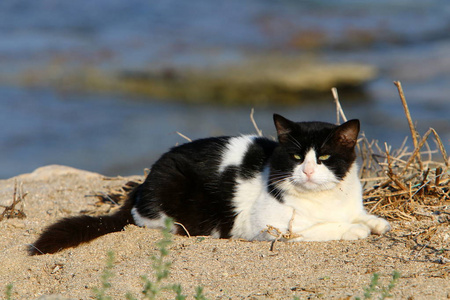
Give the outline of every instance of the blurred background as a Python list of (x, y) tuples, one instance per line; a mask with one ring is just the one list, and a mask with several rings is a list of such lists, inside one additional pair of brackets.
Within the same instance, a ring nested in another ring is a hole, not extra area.
[(68, 1), (46, 0), (1, 0), (0, 5), (0, 178), (8, 178), (48, 164), (63, 164), (112, 176), (139, 174), (170, 147), (185, 141), (177, 131), (193, 139), (209, 136), (255, 133), (249, 116), (251, 108), (255, 109), (255, 120), (266, 136), (274, 136), (272, 114), (276, 112), (298, 121), (315, 120), (336, 122), (335, 106), (330, 89), (334, 86), (338, 88), (341, 103), (348, 118), (359, 118), (366, 136), (398, 147), (410, 133), (393, 80), (401, 80), (412, 115), (421, 135), (431, 126), (437, 130), (447, 148), (450, 144), (450, 4), (449, 0), (329, 1), (199, 0), (192, 1), (174, 0), (86, 0)]

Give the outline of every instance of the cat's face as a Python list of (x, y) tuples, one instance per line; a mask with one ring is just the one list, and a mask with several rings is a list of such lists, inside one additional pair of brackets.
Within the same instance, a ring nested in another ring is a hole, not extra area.
[(356, 158), (354, 149), (359, 131), (359, 120), (351, 120), (339, 126), (321, 122), (302, 122), (296, 123), (288, 120), (278, 115), (273, 115), (280, 145), (271, 161), (271, 167), (270, 180), (271, 186), (279, 191), (286, 191), (293, 188), (299, 192), (312, 191), (321, 191), (334, 188), (346, 175)]

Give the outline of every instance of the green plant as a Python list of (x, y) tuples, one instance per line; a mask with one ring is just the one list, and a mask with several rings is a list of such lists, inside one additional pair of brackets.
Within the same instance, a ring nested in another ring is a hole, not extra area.
[[(364, 298), (362, 299), (372, 299), (374, 293), (378, 293), (380, 294), (378, 298), (378, 299), (383, 300), (387, 298), (392, 297), (391, 292), (397, 284), (400, 277), (400, 273), (398, 271), (394, 271), (392, 275), (392, 278), (388, 285), (389, 286), (381, 286), (381, 284), (379, 281), (379, 275), (378, 273), (374, 273), (372, 277), (371, 281), (368, 287), (364, 288)], [(357, 297), (356, 296), (355, 300), (361, 300), (361, 298)]]
[(107, 254), (107, 259), (106, 266), (101, 276), (101, 287), (99, 288), (93, 288), (93, 291), (95, 295), (95, 299), (100, 300), (109, 300), (113, 299), (109, 296), (106, 296), (106, 292), (111, 286), (110, 279), (115, 275), (112, 273), (112, 269), (114, 266), (114, 252), (110, 251)]
[[(150, 300), (157, 299), (160, 294), (164, 291), (172, 292), (175, 293), (175, 300), (185, 300), (186, 296), (182, 292), (182, 288), (180, 284), (164, 284), (163, 280), (167, 279), (170, 273), (171, 262), (164, 260), (169, 253), (168, 247), (172, 242), (172, 236), (171, 231), (174, 224), (172, 219), (168, 218), (165, 222), (165, 228), (162, 229), (162, 237), (156, 244), (158, 248), (158, 254), (151, 257), (153, 263), (152, 268), (153, 266), (155, 280), (153, 281), (146, 276), (141, 277), (144, 284), (142, 292), (142, 299), (148, 299)], [(101, 276), (101, 288), (93, 288), (95, 299), (100, 300), (112, 300), (112, 297), (106, 295), (107, 291), (111, 286), (110, 280), (114, 275), (112, 271), (114, 264), (114, 252), (109, 251), (105, 268)], [(196, 289), (196, 293), (193, 297), (197, 300), (206, 300), (206, 298), (203, 294), (203, 288), (199, 286)], [(11, 295), (12, 285), (8, 285), (6, 293), (8, 300), (11, 299)], [(131, 300), (138, 300), (130, 293), (126, 293), (126, 299)]]
[[(162, 229), (162, 238), (157, 242), (158, 254), (151, 257), (153, 264), (154, 276), (155, 280), (151, 281), (147, 276), (141, 276), (144, 283), (144, 288), (142, 292), (143, 299), (148, 299), (150, 300), (157, 299), (160, 294), (164, 291), (173, 292), (176, 300), (184, 300), (187, 296), (183, 295), (181, 284), (165, 284), (163, 280), (167, 279), (170, 273), (171, 262), (167, 262), (165, 259), (169, 252), (168, 248), (172, 241), (172, 236), (171, 231), (174, 224), (173, 219), (167, 218), (165, 222), (165, 228)], [(194, 298), (198, 300), (207, 300), (203, 294), (203, 288), (197, 286)], [(137, 300), (129, 292), (126, 296), (128, 300)]]
[(199, 300), (207, 300), (207, 299), (203, 294), (203, 287), (199, 286), (196, 289), (196, 294), (194, 295), (194, 299)]
[(12, 296), (13, 284), (11, 283), (6, 286), (5, 295), (5, 299), (8, 300), (12, 300)]
[(155, 279), (156, 280), (152, 281), (146, 276), (142, 276), (144, 283), (144, 289), (141, 293), (144, 295), (144, 299), (156, 299), (159, 294), (163, 291), (173, 291), (176, 295), (175, 299), (179, 300), (183, 300), (187, 297), (182, 294), (182, 287), (178, 284), (166, 285), (162, 282), (169, 276), (170, 272), (171, 262), (165, 261), (165, 257), (169, 254), (169, 246), (172, 242), (172, 237), (171, 232), (173, 225), (173, 219), (167, 218), (165, 222), (165, 228), (162, 229), (162, 237), (156, 244), (159, 250), (158, 255), (154, 255), (150, 258), (154, 261), (152, 266), (154, 271)]

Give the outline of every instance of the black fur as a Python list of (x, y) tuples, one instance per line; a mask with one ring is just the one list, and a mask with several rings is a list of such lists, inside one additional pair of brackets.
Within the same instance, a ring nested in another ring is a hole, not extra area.
[[(219, 137), (199, 140), (173, 148), (154, 164), (151, 171), (137, 195), (136, 208), (141, 215), (146, 216), (148, 211), (164, 213), (185, 226), (191, 235), (209, 235), (214, 228), (219, 227), (222, 236), (228, 236), (233, 220), (233, 208), (231, 204), (236, 176), (238, 169), (230, 167), (218, 176), (220, 160), (220, 155), (229, 137)], [(179, 233), (184, 233), (184, 229), (180, 228)]]
[[(270, 171), (267, 190), (280, 201), (284, 201), (282, 193), (275, 184), (280, 173), (290, 173), (299, 161), (293, 159), (294, 153), (303, 157), (310, 148), (314, 148), (319, 155), (331, 154), (330, 159), (324, 162), (340, 179), (344, 178), (355, 158), (354, 147), (359, 129), (359, 121), (355, 120), (350, 121), (341, 126), (318, 122), (296, 123), (274, 114), (274, 120), (278, 135), (278, 142), (256, 136), (244, 155), (241, 166), (229, 165), (221, 172), (219, 171), (222, 155), (231, 137), (222, 137), (202, 139), (173, 148), (159, 159), (153, 166), (145, 181), (131, 192), (124, 206), (115, 215), (96, 217), (82, 216), (63, 219), (47, 228), (39, 238), (29, 249), (31, 255), (56, 252), (64, 248), (73, 247), (108, 233), (121, 230), (125, 225), (134, 223), (131, 213), (132, 207), (136, 208), (140, 215), (149, 219), (158, 219), (163, 213), (183, 225), (191, 235), (209, 235), (216, 229), (222, 238), (228, 238), (233, 227), (236, 212), (233, 203), (238, 178), (242, 180), (252, 179), (268, 166)], [(184, 229), (180, 227), (177, 233), (184, 234)]]
[(96, 217), (83, 215), (74, 217), (65, 218), (57, 222), (46, 228), (44, 232), (40, 236), (37, 241), (30, 245), (28, 251), (30, 255), (38, 255), (48, 253), (54, 253), (66, 248), (75, 247), (82, 243), (90, 241), (108, 233), (120, 231), (128, 224), (135, 224), (131, 215), (131, 209), (133, 204), (134, 192), (132, 190), (127, 201), (115, 214)]

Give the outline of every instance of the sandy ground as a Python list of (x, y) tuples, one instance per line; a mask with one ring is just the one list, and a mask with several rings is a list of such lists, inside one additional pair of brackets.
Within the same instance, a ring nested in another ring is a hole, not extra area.
[[(392, 222), (393, 230), (385, 236), (372, 236), (364, 240), (348, 241), (293, 243), (277, 242), (271, 252), (269, 242), (253, 242), (206, 238), (174, 236), (168, 259), (173, 262), (168, 283), (180, 283), (191, 300), (196, 286), (202, 285), (207, 299), (293, 299), (294, 295), (302, 299), (352, 299), (356, 296), (363, 297), (363, 288), (367, 287), (374, 272), (379, 273), (382, 285), (387, 285), (394, 270), (401, 272), (401, 277), (393, 291), (394, 299), (450, 299), (450, 236), (449, 205), (440, 207), (442, 214), (430, 214), (421, 221), (408, 222), (402, 221)], [(91, 242), (56, 254), (29, 257), (25, 248), (36, 239), (43, 228), (60, 218), (78, 214), (83, 211), (109, 211), (109, 204), (94, 205), (99, 200), (91, 195), (115, 191), (131, 179), (135, 180), (143, 177), (117, 178), (106, 178), (102, 175), (60, 166), (47, 166), (39, 169), (32, 173), (0, 181), (0, 205), (10, 205), (13, 200), (15, 182), (23, 185), (25, 218), (6, 218), (0, 221), (0, 295), (4, 296), (7, 284), (13, 284), (12, 299), (94, 299), (92, 287), (100, 287), (101, 275), (106, 264), (107, 252), (111, 250), (115, 252), (114, 274), (108, 294), (114, 299), (125, 299), (125, 293), (130, 292), (141, 300), (142, 281), (140, 276), (154, 274), (150, 257), (158, 252), (155, 242), (162, 236), (158, 230), (128, 226), (124, 231), (107, 235)]]

